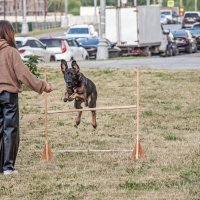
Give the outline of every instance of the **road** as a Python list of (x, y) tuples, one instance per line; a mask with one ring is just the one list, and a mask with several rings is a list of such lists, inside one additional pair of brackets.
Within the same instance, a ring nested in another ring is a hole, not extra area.
[[(108, 60), (96, 60), (80, 61), (78, 62), (80, 66), (80, 67), (95, 68), (106, 68), (104, 67), (111, 68), (133, 68), (138, 67), (142, 68), (163, 69), (184, 70), (189, 70), (196, 69), (200, 70), (200, 53), (194, 53), (192, 54), (183, 54), (173, 57), (163, 57), (155, 56), (142, 58), (138, 57), (139, 58), (116, 60), (118, 59)], [(54, 62), (56, 63), (41, 64), (41, 66), (44, 66), (59, 67), (59, 62)]]
[[(79, 61), (80, 67), (89, 67), (87, 68), (95, 67), (102, 68), (100, 67), (121, 68), (132, 68), (139, 67), (144, 68), (165, 69), (180, 69), (184, 70), (193, 69), (200, 69), (200, 53), (195, 53), (193, 54), (181, 54), (177, 56), (173, 57), (165, 57), (155, 56), (143, 58), (137, 57), (132, 59), (126, 58), (128, 59), (114, 60), (105, 60), (101, 61), (95, 60), (83, 61)], [(181, 28), (181, 24), (177, 24), (173, 25), (164, 25), (164, 29), (176, 30)], [(60, 66), (58, 62), (54, 63), (49, 63), (48, 66), (56, 67)], [(52, 35), (57, 36), (63, 35), (63, 32), (60, 32), (56, 33), (52, 33)], [(42, 64), (42, 66), (44, 65), (48, 65), (46, 64)]]

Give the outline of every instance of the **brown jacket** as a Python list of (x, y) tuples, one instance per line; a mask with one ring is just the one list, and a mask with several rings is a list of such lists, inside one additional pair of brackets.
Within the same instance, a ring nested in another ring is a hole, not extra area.
[(43, 92), (47, 84), (45, 81), (39, 79), (34, 75), (32, 74), (28, 68), (23, 62), (19, 53), (18, 50), (10, 46), (9, 45), (4, 39), (0, 39), (0, 92), (5, 91), (13, 93), (17, 93), (21, 92), (21, 87), (22, 83), (23, 83), (29, 87), (36, 92), (41, 93)]

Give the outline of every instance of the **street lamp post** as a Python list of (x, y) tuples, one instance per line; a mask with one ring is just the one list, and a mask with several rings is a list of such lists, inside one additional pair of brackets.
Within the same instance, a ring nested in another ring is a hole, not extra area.
[(64, 6), (65, 10), (63, 18), (62, 16), (62, 20), (61, 27), (63, 28), (67, 28), (69, 24), (68, 21), (68, 0), (65, 0), (65, 5)]
[(195, 0), (195, 11), (197, 11), (197, 0)]
[(23, 16), (22, 29), (21, 34), (24, 35), (28, 35), (28, 31), (29, 33), (28, 29), (28, 25), (26, 19), (26, 0), (23, 0)]
[(47, 8), (47, 0), (44, 0), (44, 22), (46, 22)]
[(6, 18), (6, 0), (4, 0), (4, 21)]
[(94, 14), (96, 17), (97, 13), (97, 0), (94, 0)]
[(96, 58), (99, 59), (107, 59), (108, 57), (108, 49), (107, 44), (105, 38), (105, 30), (106, 16), (105, 12), (106, 4), (105, 0), (100, 0), (100, 38), (97, 51), (97, 54)]
[(180, 0), (180, 7), (183, 7), (183, 2), (184, 1)]
[(100, 3), (100, 37), (103, 38), (105, 37), (105, 0), (101, 0)]

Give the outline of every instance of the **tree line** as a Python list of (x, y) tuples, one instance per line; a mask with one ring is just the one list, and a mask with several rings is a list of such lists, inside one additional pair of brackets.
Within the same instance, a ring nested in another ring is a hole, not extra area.
[[(79, 15), (80, 13), (80, 7), (83, 6), (94, 6), (94, 0), (68, 0), (68, 13), (74, 15)], [(65, 4), (65, 0), (50, 0), (49, 3), (49, 7), (48, 11), (51, 12), (64, 12)], [(190, 11), (194, 10), (195, 8), (195, 0), (182, 0), (183, 6), (185, 10)], [(117, 6), (117, 4), (118, 0), (105, 0), (107, 6)], [(146, 5), (146, 0), (137, 0), (137, 5)], [(125, 6), (133, 6), (134, 4), (134, 0), (127, 0), (127, 5)], [(180, 7), (180, 0), (174, 0), (175, 7)], [(162, 0), (162, 4), (165, 8), (167, 5), (167, 1), (169, 0)], [(150, 0), (150, 4), (157, 3), (158, 3), (159, 0)], [(200, 1), (198, 0), (197, 1), (197, 10), (200, 10)], [(97, 4), (97, 6), (100, 6), (100, 0), (96, 0)]]

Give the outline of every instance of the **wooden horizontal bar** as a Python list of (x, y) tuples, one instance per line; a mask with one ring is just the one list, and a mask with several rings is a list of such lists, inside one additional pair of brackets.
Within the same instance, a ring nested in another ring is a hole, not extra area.
[(93, 149), (81, 149), (83, 150), (79, 149), (67, 149), (63, 150), (57, 150), (56, 152), (56, 150), (53, 152), (61, 153), (72, 152), (76, 153), (81, 152), (130, 152), (133, 150), (126, 150), (120, 149), (122, 150), (118, 149), (120, 150), (109, 149), (105, 150), (101, 149), (103, 150)]
[(128, 105), (126, 106), (118, 106), (108, 107), (90, 108), (76, 109), (62, 110), (48, 111), (48, 114), (63, 113), (73, 112), (88, 111), (104, 110), (112, 110), (121, 109), (125, 109), (136, 108), (136, 105)]

